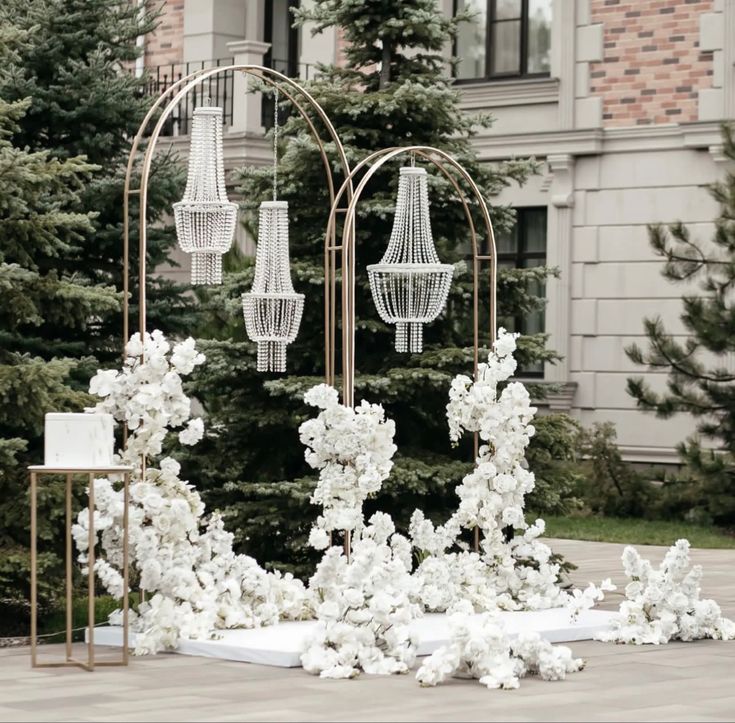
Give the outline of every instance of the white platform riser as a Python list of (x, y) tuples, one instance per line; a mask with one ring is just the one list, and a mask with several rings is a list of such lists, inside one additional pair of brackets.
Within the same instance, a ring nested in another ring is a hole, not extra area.
[[(300, 658), (315, 625), (315, 621), (284, 622), (274, 626), (249, 630), (241, 629), (220, 631), (221, 638), (214, 640), (197, 640), (181, 639), (175, 653), (282, 667), (301, 667)], [(597, 610), (584, 611), (575, 623), (571, 623), (568, 611), (562, 608), (540, 611), (504, 612), (499, 614), (508, 634), (513, 636), (523, 631), (535, 631), (552, 643), (570, 642), (592, 639), (595, 634), (609, 628), (617, 613)], [(413, 623), (419, 641), (418, 656), (424, 656), (430, 654), (449, 641), (449, 628), (447, 616), (443, 614), (428, 614)], [(109, 626), (94, 629), (95, 644), (119, 647), (122, 643), (122, 628)], [(136, 638), (135, 633), (130, 633), (130, 645), (134, 647)]]

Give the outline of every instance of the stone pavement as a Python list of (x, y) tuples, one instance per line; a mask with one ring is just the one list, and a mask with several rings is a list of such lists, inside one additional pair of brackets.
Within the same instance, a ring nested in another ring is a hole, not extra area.
[[(102, 669), (92, 674), (73, 669), (31, 671), (27, 649), (0, 650), (0, 721), (311, 721), (731, 721), (735, 720), (735, 642), (704, 641), (655, 647), (618, 646), (589, 641), (571, 644), (575, 654), (588, 660), (586, 669), (559, 682), (545, 682), (529, 677), (514, 691), (489, 691), (475, 681), (455, 680), (433, 689), (420, 689), (412, 676), (364, 677), (348, 681), (321, 680), (298, 669), (282, 669), (173, 655), (132, 659), (130, 667)], [(624, 545), (560, 540), (551, 542), (554, 548), (580, 567), (571, 577), (580, 584), (612, 576), (615, 583), (623, 582), (619, 558)], [(715, 598), (730, 617), (735, 616), (735, 550), (695, 550), (692, 557), (705, 568), (703, 594)], [(643, 554), (659, 562), (665, 548), (637, 546)], [(605, 604), (613, 608), (617, 603), (614, 597)]]

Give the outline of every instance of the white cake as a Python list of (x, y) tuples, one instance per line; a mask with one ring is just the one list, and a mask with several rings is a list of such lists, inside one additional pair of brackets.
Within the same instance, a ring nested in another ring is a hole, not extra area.
[(45, 465), (59, 467), (92, 467), (109, 466), (113, 464), (114, 442), (114, 421), (112, 415), (96, 413), (92, 414), (80, 413), (47, 413), (45, 417)]

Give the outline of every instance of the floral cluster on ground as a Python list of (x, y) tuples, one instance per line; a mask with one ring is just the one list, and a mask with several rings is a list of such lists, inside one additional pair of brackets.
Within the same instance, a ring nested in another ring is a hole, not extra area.
[(719, 606), (713, 599), (700, 599), (702, 570), (700, 565), (692, 566), (689, 553), (690, 546), (688, 540), (680, 539), (667, 552), (658, 570), (647, 560), (642, 558), (632, 546), (625, 547), (622, 557), (624, 571), (630, 581), (625, 588), (625, 600), (620, 606), (620, 615), (610, 631), (598, 635), (598, 639), (609, 642), (640, 644), (662, 644), (674, 640), (688, 641), (706, 638), (726, 640), (735, 639), (735, 622), (723, 617)]
[[(525, 451), (535, 431), (532, 422), (536, 410), (524, 385), (519, 382), (508, 381), (516, 369), (515, 353), (517, 336), (501, 328), (486, 363), (479, 364), (475, 380), (459, 374), (451, 384), (447, 414), (451, 440), (456, 443), (465, 432), (477, 433), (481, 442), (475, 466), (458, 487), (459, 507), (445, 524), (435, 527), (418, 509), (411, 519), (410, 534), (413, 545), (420, 551), (422, 559), (417, 572), (422, 580), (421, 598), (426, 610), (442, 612), (461, 601), (469, 600), (477, 613), (499, 608), (506, 610), (536, 610), (568, 606), (573, 617), (602, 597), (603, 587), (592, 586), (584, 592), (567, 593), (559, 585), (560, 567), (552, 558), (552, 550), (539, 539), (546, 527), (540, 518), (529, 526), (524, 517), (525, 497), (534, 489), (535, 479), (526, 462)], [(479, 531), (479, 550), (470, 550), (461, 538), (462, 530)], [(515, 531), (511, 537), (505, 533), (510, 527)]]
[(417, 643), (411, 630), (411, 622), (422, 613), (417, 601), (417, 579), (411, 575), (412, 560), (410, 544), (406, 538), (396, 533), (391, 517), (383, 513), (375, 513), (356, 538), (349, 561), (340, 548), (332, 547), (325, 554), (310, 582), (310, 588), (318, 601), (316, 612), (319, 624), (302, 658), (304, 670), (326, 677), (342, 678), (355, 676), (361, 671), (374, 674), (406, 673), (415, 660)]
[[(130, 490), (130, 555), (137, 585), (150, 594), (131, 619), (139, 655), (177, 646), (179, 638), (208, 638), (227, 628), (268, 626), (284, 619), (317, 619), (316, 627), (301, 658), (306, 671), (326, 677), (349, 678), (361, 673), (386, 674), (407, 672), (416, 660), (415, 620), (428, 612), (448, 612), (451, 618), (451, 642), (425, 660), (416, 677), (422, 685), (435, 685), (454, 675), (472, 676), (490, 688), (516, 688), (522, 676), (534, 673), (547, 680), (560, 679), (583, 666), (566, 647), (552, 646), (534, 633), (511, 637), (503, 629), (498, 613), (503, 610), (539, 610), (565, 606), (572, 622), (616, 587), (608, 580), (569, 592), (560, 586), (560, 570), (549, 547), (539, 540), (545, 529), (543, 519), (527, 525), (524, 515), (525, 498), (536, 482), (524, 459), (535, 411), (525, 386), (512, 380), (516, 336), (501, 329), (487, 362), (479, 366), (475, 381), (461, 374), (452, 383), (447, 411), (451, 439), (456, 442), (466, 432), (477, 433), (481, 442), (475, 466), (458, 487), (458, 508), (443, 525), (436, 525), (417, 509), (411, 517), (408, 538), (398, 534), (389, 515), (376, 512), (367, 523), (362, 510), (366, 498), (379, 491), (393, 465), (395, 427), (381, 406), (363, 401), (355, 410), (340, 404), (337, 390), (322, 384), (308, 391), (304, 400), (320, 412), (299, 427), (307, 462), (320, 473), (311, 501), (322, 508), (310, 536), (310, 544), (324, 555), (307, 587), (289, 575), (264, 571), (253, 558), (233, 552), (233, 538), (217, 513), (208, 515), (194, 486), (182, 479), (179, 462), (163, 453), (167, 435), (176, 433), (181, 444), (195, 444), (203, 435), (202, 419), (192, 419), (190, 402), (183, 390), (182, 378), (205, 361), (191, 338), (172, 346), (160, 332), (130, 338), (123, 370), (99, 371), (89, 388), (102, 399), (95, 410), (110, 413), (127, 427), (130, 436), (118, 459), (135, 468)], [(688, 543), (682, 540), (672, 547), (658, 571), (629, 547), (624, 554), (624, 568), (630, 579), (619, 622), (603, 639), (634, 643), (657, 643), (706, 637), (735, 638), (735, 624), (723, 618), (715, 602), (699, 599), (700, 568), (689, 569)], [(94, 571), (110, 594), (121, 597), (123, 494), (109, 479), (95, 480), (95, 545), (101, 546)], [(73, 532), (83, 565), (90, 545), (87, 510), (81, 512)], [(351, 553), (331, 545), (334, 531), (350, 532)], [(465, 540), (476, 529), (480, 543), (474, 551)]]
[(538, 675), (544, 680), (562, 680), (569, 673), (581, 670), (585, 666), (582, 659), (573, 657), (571, 650), (565, 646), (553, 646), (534, 632), (521, 633), (514, 637), (509, 636), (495, 613), (474, 614), (474, 609), (468, 601), (457, 605), (449, 620), (451, 635), (449, 644), (439, 648), (424, 661), (415, 676), (421, 686), (434, 686), (453, 676), (474, 678), (490, 689), (514, 689), (519, 687), (519, 679), (527, 675)]
[[(135, 469), (130, 487), (129, 524), (130, 563), (137, 572), (139, 587), (150, 595), (133, 616), (132, 629), (136, 634), (136, 653), (145, 654), (176, 646), (179, 638), (209, 638), (219, 629), (275, 624), (279, 619), (300, 617), (305, 613), (306, 592), (302, 583), (291, 576), (264, 571), (253, 558), (233, 553), (233, 536), (225, 530), (220, 515), (205, 516), (204, 504), (193, 486), (180, 478), (180, 464), (171, 457), (155, 460), (161, 453), (165, 438), (173, 429), (180, 428), (179, 442), (192, 445), (202, 437), (202, 419), (191, 419), (191, 402), (183, 392), (182, 378), (204, 361), (191, 338), (172, 346), (159, 331), (144, 336), (134, 335), (126, 348), (127, 357), (122, 371), (100, 371), (91, 381), (90, 390), (102, 398), (96, 410), (113, 414), (115, 419), (128, 425), (128, 444), (120, 459)], [(100, 543), (102, 552), (95, 560), (95, 573), (111, 595), (122, 596), (122, 552), (123, 492), (106, 479), (97, 479), (95, 484), (95, 544)], [(88, 512), (81, 511), (73, 532), (82, 563), (86, 564), (89, 545)]]

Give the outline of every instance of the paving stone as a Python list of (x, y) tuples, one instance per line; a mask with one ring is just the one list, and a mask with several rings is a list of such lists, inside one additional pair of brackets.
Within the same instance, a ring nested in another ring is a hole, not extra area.
[[(455, 680), (433, 689), (419, 689), (412, 675), (384, 677), (363, 676), (353, 681), (320, 680), (297, 669), (285, 669), (174, 655), (132, 659), (129, 668), (109, 668), (90, 673), (73, 669), (31, 670), (28, 649), (0, 649), (0, 721), (312, 721), (647, 721), (733, 721), (735, 717), (735, 642), (703, 641), (655, 646), (623, 646), (587, 641), (571, 644), (575, 655), (586, 658), (587, 668), (564, 681), (549, 683), (535, 679), (524, 679), (516, 691), (488, 691), (475, 681)], [(625, 545), (557, 540), (551, 546), (580, 567), (571, 574), (572, 581), (582, 585), (611, 576), (616, 584), (624, 583), (619, 559)], [(693, 561), (704, 566), (703, 594), (715, 598), (730, 617), (735, 617), (735, 550), (694, 550)], [(645, 556), (658, 563), (667, 548), (637, 546)], [(48, 646), (48, 654), (62, 655), (64, 646)]]

